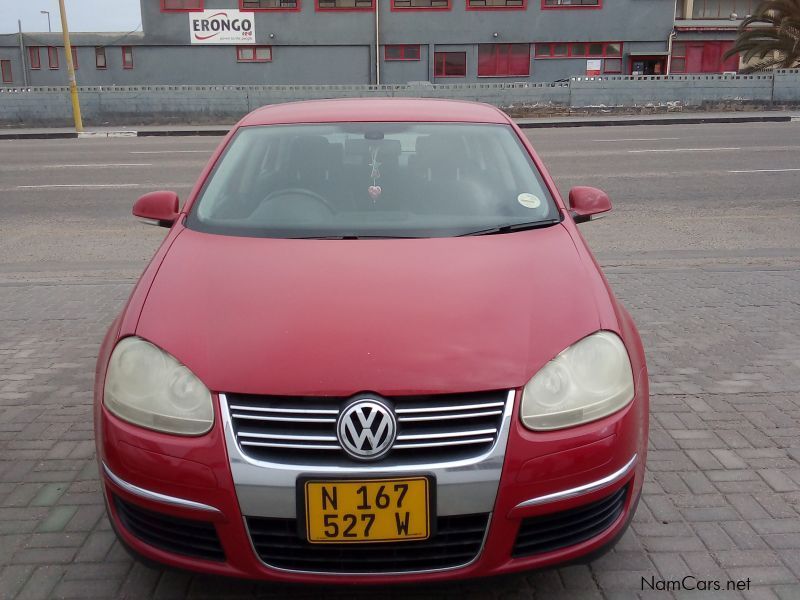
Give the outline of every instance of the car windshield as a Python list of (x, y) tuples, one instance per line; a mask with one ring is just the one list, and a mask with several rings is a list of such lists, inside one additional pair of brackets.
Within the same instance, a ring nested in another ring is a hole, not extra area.
[(206, 182), (187, 220), (187, 227), (201, 231), (231, 235), (292, 238), (436, 237), (496, 233), (557, 223), (560, 215), (537, 169), (512, 128), (507, 125), (455, 123), (377, 123), (373, 122), (259, 126), (241, 128), (231, 141)]

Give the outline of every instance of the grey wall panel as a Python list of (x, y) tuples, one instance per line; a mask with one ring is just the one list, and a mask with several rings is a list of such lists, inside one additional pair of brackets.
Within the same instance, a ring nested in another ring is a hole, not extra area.
[[(85, 122), (89, 125), (107, 124), (126, 125), (153, 123), (231, 123), (258, 106), (296, 100), (343, 97), (380, 97), (385, 96), (450, 98), (488, 102), (502, 108), (518, 110), (537, 107), (582, 109), (593, 107), (694, 107), (724, 103), (747, 102), (768, 106), (775, 102), (800, 105), (800, 69), (749, 76), (687, 75), (664, 77), (638, 77), (612, 76), (592, 79), (576, 78), (561, 84), (463, 83), (369, 86), (361, 85), (187, 86), (81, 87), (81, 101)], [(0, 91), (0, 125), (70, 125), (71, 113), (67, 88), (27, 88), (2, 87)], [(362, 66), (367, 64), (364, 47)]]

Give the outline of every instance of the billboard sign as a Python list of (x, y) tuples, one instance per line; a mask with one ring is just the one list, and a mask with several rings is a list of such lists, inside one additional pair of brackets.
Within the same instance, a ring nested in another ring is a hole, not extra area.
[(232, 9), (215, 9), (200, 12), (190, 13), (189, 17), (190, 25), (190, 36), (192, 44), (255, 44), (255, 27), (254, 12), (242, 12)]

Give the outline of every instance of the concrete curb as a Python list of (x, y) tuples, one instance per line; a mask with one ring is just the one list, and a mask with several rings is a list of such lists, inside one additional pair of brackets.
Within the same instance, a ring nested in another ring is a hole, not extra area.
[(664, 125), (687, 124), (730, 123), (775, 122), (790, 122), (798, 119), (790, 115), (765, 115), (763, 116), (750, 116), (676, 117), (642, 118), (616, 119), (576, 120), (572, 119), (559, 121), (517, 121), (519, 128), (554, 128), (587, 127), (625, 126), (642, 125)]
[[(516, 119), (518, 126), (524, 129), (625, 126), (644, 125), (666, 125), (687, 124), (788, 122), (799, 121), (800, 117), (789, 114), (767, 115), (694, 116), (690, 117), (672, 116), (649, 118), (644, 117), (618, 118), (604, 118), (566, 117), (561, 120), (552, 120), (544, 118)], [(67, 131), (0, 132), (0, 140), (98, 138), (137, 137), (177, 137), (200, 136), (223, 136), (227, 134), (230, 127), (215, 129), (172, 129), (101, 131), (90, 131), (79, 134)]]

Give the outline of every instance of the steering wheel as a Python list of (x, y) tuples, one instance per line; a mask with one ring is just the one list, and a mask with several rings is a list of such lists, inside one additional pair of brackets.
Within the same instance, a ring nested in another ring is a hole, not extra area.
[(284, 188), (270, 193), (263, 199), (262, 203), (266, 203), (273, 202), (279, 198), (285, 196), (294, 195), (301, 196), (314, 201), (325, 208), (332, 216), (336, 213), (328, 201), (317, 193), (305, 188)]

